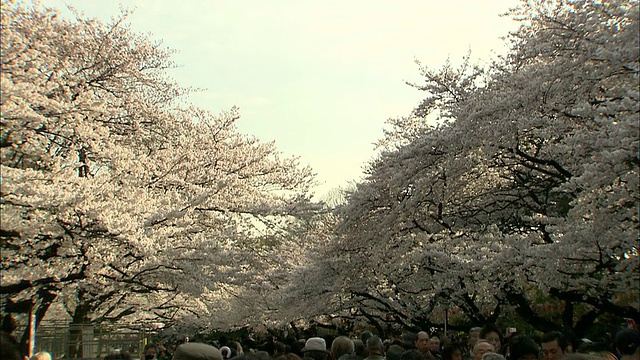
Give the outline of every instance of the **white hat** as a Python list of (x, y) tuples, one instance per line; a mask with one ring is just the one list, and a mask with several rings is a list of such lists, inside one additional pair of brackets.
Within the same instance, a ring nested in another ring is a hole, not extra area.
[(311, 351), (315, 351), (328, 352), (326, 348), (326, 343), (324, 339), (320, 337), (312, 337), (307, 340), (305, 346), (302, 350), (302, 352)]

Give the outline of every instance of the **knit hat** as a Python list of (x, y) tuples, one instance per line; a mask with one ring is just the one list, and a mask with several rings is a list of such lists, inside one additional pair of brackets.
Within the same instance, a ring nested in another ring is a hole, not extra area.
[(173, 360), (223, 360), (223, 357), (218, 349), (210, 345), (202, 343), (197, 343), (191, 342), (180, 345), (176, 350), (174, 355)]
[(328, 352), (326, 348), (326, 343), (324, 339), (320, 337), (312, 337), (307, 340), (303, 349), (302, 348), (302, 352), (311, 351), (315, 351)]
[(638, 348), (640, 348), (640, 331), (626, 328), (617, 332), (615, 338), (615, 345), (621, 355), (631, 355), (635, 353)]

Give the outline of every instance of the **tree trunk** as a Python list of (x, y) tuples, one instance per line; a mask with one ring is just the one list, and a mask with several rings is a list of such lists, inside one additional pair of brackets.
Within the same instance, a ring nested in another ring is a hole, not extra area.
[[(69, 335), (68, 358), (85, 358), (83, 348), (83, 330), (84, 326), (90, 324), (90, 306), (85, 303), (79, 303), (74, 310), (72, 317), (72, 321), (69, 327)], [(77, 299), (82, 299), (81, 294)]]

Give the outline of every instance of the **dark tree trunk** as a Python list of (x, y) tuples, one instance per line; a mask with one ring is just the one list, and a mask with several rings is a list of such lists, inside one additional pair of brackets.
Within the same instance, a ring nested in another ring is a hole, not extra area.
[[(85, 358), (83, 350), (83, 328), (91, 322), (89, 317), (91, 309), (89, 304), (81, 302), (76, 307), (72, 315), (72, 321), (69, 327), (69, 337), (68, 358)], [(82, 299), (83, 298), (81, 294), (79, 294), (78, 299)]]

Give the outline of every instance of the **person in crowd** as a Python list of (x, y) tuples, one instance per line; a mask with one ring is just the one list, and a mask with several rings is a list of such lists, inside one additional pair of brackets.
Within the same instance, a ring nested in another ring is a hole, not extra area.
[(557, 331), (553, 331), (544, 334), (541, 340), (541, 344), (542, 352), (544, 360), (559, 360), (565, 355), (572, 352), (572, 346), (569, 342), (567, 338), (562, 332)]
[(391, 344), (386, 351), (386, 359), (389, 360), (401, 360), (402, 355), (406, 350), (401, 346), (397, 344)]
[(299, 339), (297, 340), (291, 344), (291, 351), (300, 357), (303, 357), (303, 354), (302, 349), (304, 348), (306, 341), (305, 339)]
[(571, 347), (571, 352), (574, 353), (576, 352), (577, 348), (581, 345), (582, 341), (571, 328), (563, 328), (562, 333), (566, 336), (567, 340)]
[(442, 352), (442, 360), (463, 360), (464, 351), (463, 346), (463, 345), (457, 343), (453, 343), (450, 345), (445, 347)]
[(482, 356), (486, 353), (491, 352), (496, 352), (495, 348), (492, 344), (487, 341), (483, 339), (479, 339), (474, 346), (472, 350), (473, 358), (471, 359), (476, 360), (482, 360)]
[(490, 343), (494, 348), (496, 353), (502, 353), (503, 339), (502, 333), (500, 329), (494, 324), (489, 324), (484, 326), (481, 330), (479, 334), (479, 339), (483, 339)]
[(370, 331), (366, 330), (362, 332), (361, 332), (359, 336), (359, 339), (362, 341), (364, 350), (363, 354), (361, 355), (364, 359), (365, 358), (368, 356), (367, 347), (366, 345), (369, 338), (373, 336), (373, 333)]
[(439, 337), (440, 341), (440, 354), (441, 354), (443, 349), (451, 345), (455, 342), (457, 343), (459, 341), (453, 337), (455, 337), (455, 335), (452, 337), (444, 335), (443, 335)]
[(41, 351), (36, 353), (29, 359), (32, 360), (52, 360), (52, 358), (51, 354), (45, 351)]
[(368, 355), (364, 360), (384, 360), (384, 349), (382, 340), (377, 336), (374, 335), (369, 338), (366, 343), (366, 350)]
[(361, 339), (353, 339), (355, 351), (355, 355), (363, 359), (367, 356), (364, 355), (366, 354), (365, 345)]
[(611, 346), (603, 342), (594, 342), (588, 339), (583, 339), (583, 341), (576, 351), (577, 353), (594, 355), (595, 356), (609, 360), (618, 360), (615, 354), (611, 353)]
[(159, 353), (157, 355), (157, 359), (160, 360), (172, 360), (172, 354), (169, 353), (168, 349), (164, 346), (164, 342), (158, 342), (157, 345)]
[(326, 344), (325, 340), (320, 337), (312, 337), (306, 340), (305, 346), (302, 350), (303, 354), (303, 359), (314, 360), (327, 360), (329, 355), (329, 351), (327, 351)]
[(615, 349), (620, 359), (621, 360), (640, 360), (640, 333), (638, 330), (630, 329), (623, 329), (616, 332), (614, 343)]
[(329, 352), (330, 354), (330, 349), (333, 342), (337, 336), (327, 335), (323, 335), (322, 338), (324, 338), (327, 345), (327, 349)]
[(301, 360), (303, 359), (296, 354), (291, 352), (280, 355), (279, 355), (273, 360)]
[(392, 336), (390, 340), (390, 342), (389, 346), (393, 345), (397, 345), (404, 348), (404, 342), (401, 337), (397, 336)]
[(471, 360), (473, 356), (473, 348), (478, 340), (479, 338), (479, 334), (482, 329), (481, 327), (472, 327), (468, 332), (467, 341), (467, 345), (465, 351), (463, 355), (464, 356), (464, 360)]
[(143, 350), (143, 356), (145, 360), (153, 360), (157, 359), (157, 356), (159, 352), (158, 350), (158, 346), (154, 343), (150, 343), (146, 345), (145, 346)]
[(286, 344), (280, 341), (276, 341), (273, 346), (273, 356), (274, 358), (278, 356), (283, 355), (287, 353), (287, 348)]
[(234, 358), (234, 360), (260, 360), (260, 359), (256, 354), (249, 352), (243, 352), (243, 354), (241, 354)]
[(224, 359), (230, 359), (230, 358), (234, 357), (231, 349), (227, 346), (223, 346), (218, 350), (220, 351), (223, 358)]
[(401, 346), (407, 350), (417, 349), (415, 344), (417, 340), (417, 334), (411, 332), (407, 332), (402, 334), (401, 333), (400, 339), (402, 342)]
[(331, 347), (330, 355), (332, 360), (338, 360), (342, 356), (346, 354), (355, 354), (355, 346), (353, 342), (349, 337), (345, 336), (337, 336), (333, 341)]
[(124, 350), (120, 350), (116, 349), (117, 350), (112, 350), (109, 354), (105, 356), (104, 360), (131, 360), (131, 356), (129, 352)]
[(540, 348), (536, 342), (531, 338), (527, 336), (521, 335), (515, 335), (511, 340), (509, 344), (510, 360), (538, 360), (540, 357)]
[(386, 352), (388, 349), (388, 348), (391, 344), (391, 340), (389, 339), (384, 339), (383, 342), (383, 350), (386, 354)]
[(474, 348), (473, 347), (479, 338), (479, 335), (482, 329), (481, 327), (472, 327), (468, 332), (467, 345), (470, 351)]
[(437, 360), (435, 356), (430, 352), (430, 337), (428, 333), (424, 331), (417, 332), (417, 336), (415, 344), (416, 349), (422, 354), (423, 360)]
[(489, 353), (485, 353), (482, 357), (482, 360), (505, 360), (505, 356), (501, 354), (493, 352), (487, 352)]
[(243, 348), (239, 342), (235, 341), (229, 341), (227, 344), (227, 345), (232, 351), (232, 357), (235, 357), (240, 355), (244, 353)]
[(437, 359), (439, 360), (441, 359), (440, 348), (441, 343), (440, 338), (436, 336), (432, 336), (429, 341), (429, 350), (432, 355)]
[(260, 351), (256, 351), (254, 355), (260, 360), (270, 360), (272, 359), (270, 355), (267, 351), (263, 350), (258, 350)]
[(565, 355), (562, 359), (565, 360), (603, 360), (603, 358), (597, 355), (583, 353), (573, 352), (575, 353), (570, 353)]
[(371, 331), (366, 330), (361, 332), (359, 338), (362, 340), (366, 348), (367, 340), (374, 335), (373, 334)]
[(194, 342), (187, 342), (189, 343), (184, 343), (177, 347), (172, 360), (223, 360), (221, 353), (218, 349), (210, 345), (202, 343)]
[[(122, 360), (132, 360), (131, 352), (127, 350), (121, 350), (120, 353), (122, 357)], [(171, 355), (170, 360), (173, 359), (173, 355)]]

